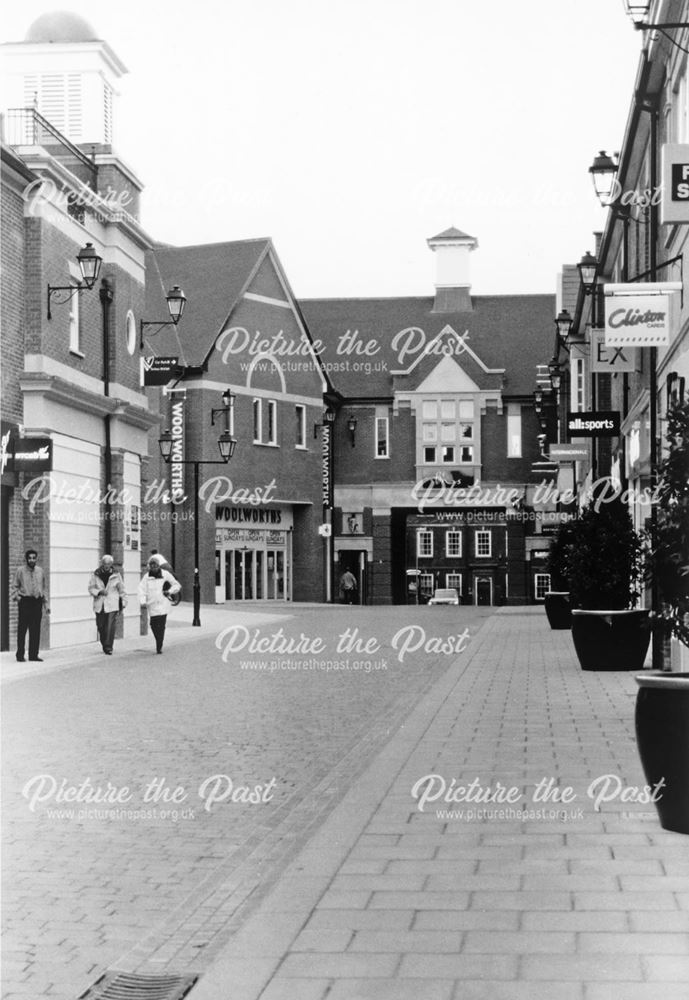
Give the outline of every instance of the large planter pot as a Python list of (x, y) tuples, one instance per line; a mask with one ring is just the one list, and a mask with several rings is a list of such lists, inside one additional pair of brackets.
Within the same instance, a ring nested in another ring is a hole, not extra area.
[(565, 629), (571, 629), (571, 610), (568, 592), (556, 592), (550, 591), (545, 594), (544, 603), (546, 613), (550, 627), (554, 630)]
[(582, 670), (642, 670), (650, 640), (647, 610), (596, 611), (574, 609), (572, 613), (572, 637)]
[(636, 705), (636, 726), (637, 742), (644, 772), (650, 789), (658, 789), (653, 798), (662, 827), (668, 831), (689, 834), (689, 673), (649, 673), (636, 677), (639, 687)]

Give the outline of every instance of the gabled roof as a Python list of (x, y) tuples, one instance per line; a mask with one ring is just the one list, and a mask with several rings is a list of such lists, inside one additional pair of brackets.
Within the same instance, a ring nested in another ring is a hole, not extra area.
[[(425, 345), (431, 343), (448, 324), (462, 338), (468, 331), (467, 344), (486, 369), (505, 369), (503, 392), (504, 396), (530, 396), (534, 389), (536, 365), (548, 362), (553, 352), (555, 304), (555, 295), (473, 296), (473, 312), (434, 313), (434, 297), (422, 297), (301, 300), (301, 306), (313, 338), (323, 344), (322, 357), (338, 391), (346, 398), (389, 398), (394, 394), (392, 372), (410, 368), (414, 359), (412, 354), (400, 358), (400, 332), (412, 329), (422, 331)], [(363, 350), (374, 342), (376, 350), (364, 355)], [(395, 385), (399, 387), (399, 377), (395, 375)], [(349, 344), (349, 353), (342, 348)]]
[(146, 321), (169, 319), (165, 295), (172, 285), (179, 285), (187, 299), (185, 311), (177, 329), (165, 328), (150, 341), (157, 354), (179, 353), (181, 346), (186, 364), (201, 364), (271, 245), (269, 238), (181, 247), (157, 247), (146, 254)]

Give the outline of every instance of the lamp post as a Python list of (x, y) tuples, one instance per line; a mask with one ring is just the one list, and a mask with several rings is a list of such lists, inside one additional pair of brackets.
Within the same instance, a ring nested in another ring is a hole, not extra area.
[[(81, 272), (83, 287), (89, 290), (93, 288), (100, 272), (102, 259), (97, 253), (92, 243), (88, 242), (78, 253), (76, 258)], [(57, 304), (64, 304), (81, 291), (82, 284), (73, 284), (65, 286), (47, 286), (47, 319), (51, 321), (51, 300), (56, 293), (63, 293), (57, 300)]]
[(605, 207), (610, 206), (618, 165), (617, 161), (605, 151), (600, 151), (594, 158), (593, 162), (589, 169), (596, 195), (601, 205)]
[(153, 331), (153, 335), (157, 334), (163, 327), (172, 325), (177, 327), (183, 315), (187, 299), (182, 290), (178, 285), (174, 285), (167, 293), (166, 298), (170, 319), (162, 321), (150, 321), (140, 320), (139, 327), (140, 350), (144, 350), (144, 328), (151, 326), (155, 326), (159, 329)]
[[(237, 442), (230, 432), (230, 422), (234, 401), (234, 396), (229, 388), (222, 393), (223, 407), (211, 409), (211, 426), (215, 423), (216, 414), (224, 414), (225, 426), (218, 440), (220, 459), (196, 460), (175, 459), (175, 463), (194, 466), (194, 572), (193, 595), (193, 626), (200, 626), (199, 528), (198, 505), (199, 493), (199, 466), (208, 464), (228, 463), (233, 456)], [(165, 463), (169, 464), (172, 456), (173, 438), (170, 430), (166, 428), (159, 440), (160, 453)]]

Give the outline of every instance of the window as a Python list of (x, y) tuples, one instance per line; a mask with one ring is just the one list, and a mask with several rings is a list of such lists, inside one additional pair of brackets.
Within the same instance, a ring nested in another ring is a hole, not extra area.
[(446, 543), (446, 553), (447, 557), (461, 557), (462, 553), (462, 534), (460, 531), (452, 530), (447, 530), (445, 535)]
[(433, 573), (420, 573), (418, 577), (419, 591), (421, 596), (429, 598), (433, 596), (434, 590), (434, 577)]
[(474, 401), (469, 399), (440, 399), (435, 400), (427, 399), (421, 401), (420, 416), (421, 459), (424, 464), (473, 464), (475, 460), (475, 445), (466, 442), (474, 442), (476, 438)]
[(457, 572), (449, 572), (451, 573), (446, 573), (445, 582), (446, 587), (455, 589), (460, 597), (462, 594), (462, 574)]
[[(584, 362), (583, 358), (579, 357), (573, 357), (570, 362), (571, 374), (571, 407), (573, 412), (581, 412), (585, 410)], [(643, 352), (638, 353), (643, 357)]]
[[(69, 348), (70, 352), (83, 356), (81, 348), (81, 329), (80, 306), (80, 295), (79, 291), (75, 291), (72, 295), (70, 301), (69, 326)], [(78, 289), (80, 283), (75, 279), (71, 279), (70, 284), (74, 287)]]
[(254, 397), (253, 404), (253, 439), (254, 443), (261, 443), (262, 439), (262, 423), (261, 400)]
[(514, 458), (522, 457), (522, 425), (521, 406), (518, 404), (508, 404), (507, 411), (507, 457)]
[(482, 529), (475, 532), (475, 555), (478, 557), (490, 557), (492, 553), (492, 536), (490, 530)]
[(375, 421), (374, 458), (390, 458), (389, 426), (388, 408), (385, 406), (376, 406), (375, 411)]
[(135, 353), (137, 346), (137, 324), (133, 312), (129, 310), (126, 316), (125, 332), (126, 340), (126, 349), (131, 356)]
[(376, 458), (389, 458), (389, 424), (387, 415), (385, 416), (376, 416), (375, 421)]
[(538, 600), (543, 600), (545, 595), (550, 589), (550, 575), (543, 573), (536, 573), (534, 578), (535, 586), (535, 598)]
[(267, 400), (267, 415), (268, 421), (267, 434), (267, 444), (277, 444), (277, 438), (276, 422), (277, 414), (277, 404), (275, 400)]
[(428, 530), (419, 530), (417, 533), (417, 539), (418, 557), (433, 557), (433, 533)]
[(301, 448), (307, 447), (306, 446), (305, 426), (306, 416), (305, 406), (298, 404), (295, 407), (296, 428), (295, 437), (295, 446)]

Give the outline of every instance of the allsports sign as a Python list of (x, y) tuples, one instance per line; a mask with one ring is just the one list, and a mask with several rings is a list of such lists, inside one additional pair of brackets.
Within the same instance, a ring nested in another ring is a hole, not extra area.
[(567, 416), (567, 429), (570, 437), (605, 437), (618, 436), (620, 432), (620, 411), (582, 411), (580, 412), (569, 412)]

